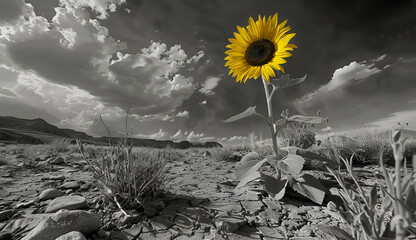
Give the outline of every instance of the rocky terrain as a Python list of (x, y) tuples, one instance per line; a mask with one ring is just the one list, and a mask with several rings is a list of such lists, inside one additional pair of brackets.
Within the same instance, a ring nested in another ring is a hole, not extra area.
[[(190, 149), (183, 152), (183, 157), (170, 162), (166, 167), (167, 175), (170, 180), (163, 195), (156, 200), (142, 204), (146, 208), (127, 210), (128, 217), (117, 208), (106, 201), (93, 183), (93, 179), (87, 165), (77, 152), (49, 155), (40, 146), (30, 146), (32, 150), (25, 150), (26, 146), (2, 146), (0, 150), (0, 239), (117, 239), (326, 239), (330, 238), (319, 231), (319, 227), (328, 225), (346, 227), (334, 214), (325, 207), (329, 200), (338, 201), (337, 196), (330, 194), (336, 192), (336, 183), (330, 175), (320, 170), (308, 170), (307, 172), (321, 179), (329, 190), (322, 207), (291, 192), (280, 202), (270, 199), (259, 183), (240, 189), (235, 188), (234, 171), (237, 162), (215, 160), (210, 155), (209, 149)], [(356, 170), (364, 183), (371, 184), (373, 167), (369, 166)]]

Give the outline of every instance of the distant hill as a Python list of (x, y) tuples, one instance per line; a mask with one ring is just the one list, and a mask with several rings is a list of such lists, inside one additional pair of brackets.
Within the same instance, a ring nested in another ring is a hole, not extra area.
[[(69, 139), (79, 139), (91, 144), (100, 145), (107, 145), (110, 139), (107, 137), (101, 137), (95, 138), (83, 132), (77, 131), (70, 129), (62, 129), (48, 123), (44, 120), (39, 118), (35, 119), (24, 119), (6, 116), (0, 116), (0, 142), (11, 143), (40, 144), (49, 143), (54, 139), (60, 138)], [(140, 139), (134, 138), (130, 138), (127, 140), (135, 146), (159, 148), (171, 147), (173, 148), (186, 149), (192, 147), (222, 147), (222, 145), (216, 142), (198, 143), (194, 143), (187, 141), (176, 142), (169, 140)], [(111, 138), (112, 143), (116, 143), (124, 139), (123, 138)]]

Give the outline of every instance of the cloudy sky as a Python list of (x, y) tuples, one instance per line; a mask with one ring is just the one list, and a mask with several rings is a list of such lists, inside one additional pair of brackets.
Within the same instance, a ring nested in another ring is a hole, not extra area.
[[(251, 118), (227, 124), (220, 121), (256, 105), (258, 112), (265, 113), (264, 90), (260, 80), (249, 79), (246, 84), (236, 83), (224, 66), (226, 46), (237, 26), (247, 26), (249, 16), (279, 14), (279, 22), (286, 20), (296, 34), (292, 42), (298, 46), (283, 68), (294, 77), (308, 76), (304, 83), (280, 91), (274, 100), (275, 113), (287, 108), (293, 113), (314, 114), (321, 108), (322, 115), (329, 118), (329, 126), (337, 133), (369, 127), (391, 128), (397, 126), (397, 122), (409, 123), (408, 129), (416, 131), (416, 14), (416, 0), (391, 1), (369, 0), (338, 1), (324, 0), (313, 1), (237, 0), (53, 0), (1, 0), (0, 5), (0, 114), (28, 118), (42, 118), (57, 126), (83, 131), (94, 136), (105, 135), (105, 130), (99, 119), (100, 114), (115, 134), (124, 132), (126, 109), (130, 109), (129, 127), (137, 137), (180, 140), (184, 139), (205, 141), (236, 139), (246, 136), (252, 131), (267, 137), (267, 130), (260, 120)], [(324, 123), (318, 129), (327, 127)]]

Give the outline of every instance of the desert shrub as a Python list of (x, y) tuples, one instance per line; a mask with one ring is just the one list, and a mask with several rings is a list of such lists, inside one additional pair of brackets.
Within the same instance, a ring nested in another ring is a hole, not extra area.
[(364, 186), (358, 180), (353, 170), (352, 164), (353, 158), (340, 158), (345, 165), (348, 176), (352, 179), (355, 186), (351, 187), (347, 185), (341, 170), (328, 169), (335, 178), (340, 186), (339, 194), (343, 203), (343, 207), (337, 205), (332, 202), (328, 203), (328, 208), (342, 219), (350, 228), (348, 232), (333, 226), (322, 226), (321, 230), (338, 239), (414, 239), (416, 235), (416, 197), (416, 155), (413, 156), (412, 169), (410, 169), (403, 163), (406, 141), (401, 134), (401, 130), (396, 130), (391, 139), (391, 147), (393, 152), (395, 165), (394, 170), (386, 169), (382, 155), (380, 156), (379, 163), (380, 168), (378, 172), (375, 176), (376, 180), (370, 190), (365, 190)]
[(51, 151), (54, 153), (60, 153), (68, 151), (69, 147), (70, 145), (71, 147), (71, 139), (53, 139), (49, 145)]
[(96, 185), (105, 196), (113, 200), (122, 207), (133, 207), (147, 200), (155, 198), (160, 193), (164, 186), (165, 182), (165, 173), (164, 168), (168, 160), (168, 155), (162, 150), (155, 151), (149, 148), (139, 148), (135, 149), (125, 140), (114, 146), (102, 149), (94, 155), (99, 157), (92, 159), (87, 157), (83, 144), (79, 142), (80, 150), (84, 160), (86, 161), (93, 172)]
[(297, 147), (303, 149), (307, 149), (314, 145), (316, 142), (315, 136), (316, 136), (315, 130), (312, 124), (302, 124), (295, 123), (288, 125), (284, 130), (283, 128), (284, 133), (282, 137), (281, 137), (285, 146), (292, 146)]
[(191, 147), (192, 145), (190, 142), (185, 140), (186, 141), (182, 141), (178, 143), (178, 148), (181, 149), (187, 149)]
[(218, 161), (229, 161), (231, 154), (236, 151), (232, 148), (228, 146), (224, 146), (222, 147), (210, 148), (208, 151), (210, 152), (212, 157)]

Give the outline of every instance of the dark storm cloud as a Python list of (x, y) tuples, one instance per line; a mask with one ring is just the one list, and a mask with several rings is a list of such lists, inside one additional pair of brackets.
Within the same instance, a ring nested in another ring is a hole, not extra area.
[(25, 4), (23, 0), (4, 0), (0, 1), (0, 24), (8, 23), (12, 23), (18, 19), (23, 13), (25, 9)]

